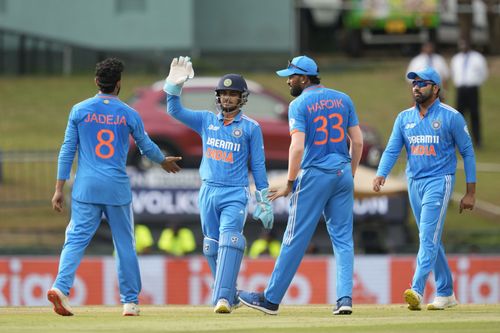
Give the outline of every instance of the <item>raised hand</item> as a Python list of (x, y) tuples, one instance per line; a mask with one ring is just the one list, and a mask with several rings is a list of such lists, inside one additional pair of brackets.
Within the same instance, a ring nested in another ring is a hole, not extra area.
[(180, 96), (183, 84), (188, 80), (194, 77), (194, 71), (189, 57), (182, 57), (173, 59), (170, 66), (170, 70), (169, 74), (166, 79), (164, 87), (164, 91), (171, 95), (175, 95)]

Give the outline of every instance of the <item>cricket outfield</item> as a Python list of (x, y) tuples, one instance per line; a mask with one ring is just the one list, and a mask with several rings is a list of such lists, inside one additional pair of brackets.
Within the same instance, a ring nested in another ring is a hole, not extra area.
[(21, 332), (53, 333), (64, 332), (214, 332), (288, 332), (304, 332), (308, 333), (325, 332), (366, 332), (403, 333), (461, 332), (474, 333), (499, 332), (500, 322), (500, 305), (460, 305), (455, 308), (442, 311), (410, 311), (402, 304), (384, 306), (372, 305), (356, 305), (352, 316), (333, 316), (330, 305), (282, 306), (277, 316), (272, 316), (244, 307), (238, 309), (228, 315), (214, 314), (211, 307), (203, 306), (143, 306), (140, 317), (121, 317), (121, 307), (106, 307), (100, 306), (74, 307), (74, 317), (62, 317), (53, 313), (50, 307), (0, 307), (0, 332), (12, 333)]

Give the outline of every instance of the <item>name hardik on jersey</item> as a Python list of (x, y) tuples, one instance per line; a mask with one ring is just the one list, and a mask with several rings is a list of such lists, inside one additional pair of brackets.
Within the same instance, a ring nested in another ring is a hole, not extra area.
[(161, 163), (164, 157), (157, 145), (152, 142), (145, 132), (143, 123), (138, 113), (113, 95), (100, 94), (77, 104), (71, 110), (65, 134), (65, 138), (59, 155), (58, 170), (58, 179), (64, 180), (69, 178), (72, 165), (76, 150), (78, 149), (78, 166), (72, 193), (72, 198), (82, 202), (89, 203), (116, 205), (124, 205), (130, 203), (132, 198), (129, 180), (126, 170), (126, 163), (129, 146), (129, 135), (132, 135), (143, 154), (157, 163)]
[(304, 89), (301, 95), (296, 98), (290, 105), (289, 110), (289, 119), (290, 135), (297, 131), (304, 132), (306, 136), (305, 148), (303, 158), (301, 164), (301, 168), (316, 167), (325, 170), (336, 170), (343, 164), (351, 161), (347, 141), (348, 128), (358, 125), (358, 120), (353, 103), (349, 96), (344, 93), (331, 89), (325, 87), (321, 85), (316, 85)]
[(447, 105), (442, 103), (437, 99), (430, 107), (422, 119), (417, 105), (404, 111), (397, 116), (390, 139), (381, 160), (377, 174), (386, 177), (389, 173), (397, 159), (404, 144), (407, 154), (407, 162), (406, 175), (411, 178), (419, 178), (455, 174), (457, 162), (455, 147), (457, 147), (464, 160), (466, 173), (466, 182), (471, 183), (476, 182), (475, 173), (474, 152), (472, 142), (464, 118), (458, 111)]
[(200, 175), (203, 182), (216, 186), (248, 186), (248, 165), (249, 157), (252, 172), (257, 189), (260, 190), (268, 187), (265, 165), (265, 157), (262, 132), (259, 123), (244, 115), (244, 111), (240, 112), (228, 126), (224, 125), (222, 113), (216, 115), (212, 112), (203, 110), (192, 111), (182, 107), (179, 96), (167, 95), (168, 113), (195, 131), (201, 136), (203, 148), (203, 156), (200, 168)]

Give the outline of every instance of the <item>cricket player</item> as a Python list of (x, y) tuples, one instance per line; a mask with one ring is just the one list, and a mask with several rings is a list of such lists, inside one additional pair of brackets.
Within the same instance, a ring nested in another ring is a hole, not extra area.
[(412, 90), (415, 106), (401, 112), (396, 118), (392, 133), (381, 159), (373, 185), (374, 191), (379, 192), (396, 161), (404, 145), (407, 155), (407, 164), (406, 171), (410, 203), (417, 223), (420, 241), (416, 265), (411, 288), (404, 291), (404, 297), (410, 310), (420, 310), (425, 286), (429, 273), (433, 270), (436, 283), (436, 296), (433, 302), (427, 306), (427, 310), (441, 310), (458, 305), (453, 290), (453, 282), (441, 239), (447, 208), (454, 186), (457, 161), (455, 151), (457, 147), (464, 161), (466, 181), (466, 193), (461, 200), (459, 211), (466, 209), (473, 209), (475, 202), (476, 172), (474, 150), (464, 118), (458, 111), (440, 101), (441, 78), (435, 69), (429, 67), (420, 71), (407, 73), (407, 78), (412, 80)]
[[(276, 262), (269, 284), (263, 293), (240, 292), (239, 297), (244, 304), (268, 314), (276, 315), (280, 304), (297, 270), (322, 214), (325, 218), (329, 235), (334, 249), (337, 271), (336, 306), (333, 310), (334, 315), (350, 315), (352, 310), (353, 266), (354, 255), (353, 242), (353, 216), (354, 190), (353, 179), (361, 157), (363, 142), (362, 134), (352, 100), (346, 93), (326, 88), (320, 84), (319, 71), (314, 60), (306, 56), (299, 56), (288, 62), (288, 68), (276, 72), (280, 77), (288, 77), (287, 82), (292, 96), (296, 97), (289, 105), (289, 123), (291, 139), (288, 166), (288, 182), (280, 188), (268, 190), (271, 201), (291, 193), (288, 224), (284, 234), (280, 253)], [(350, 140), (350, 155), (348, 137)]]
[(124, 316), (139, 316), (138, 298), (141, 287), (140, 273), (135, 248), (133, 217), (131, 207), (132, 198), (130, 185), (126, 170), (126, 160), (129, 147), (129, 135), (132, 135), (141, 152), (153, 161), (160, 164), (166, 171), (175, 173), (181, 170), (176, 163), (181, 157), (165, 157), (157, 145), (153, 143), (145, 132), (142, 120), (137, 112), (118, 99), (121, 86), (121, 76), (124, 66), (120, 60), (110, 57), (96, 65), (95, 82), (99, 90), (97, 95), (75, 105), (70, 113), (64, 140), (59, 155), (56, 188), (52, 200), (53, 209), (61, 213), (64, 200), (63, 187), (70, 174), (75, 154), (78, 150), (78, 165), (72, 192), (71, 219), (66, 231), (64, 246), (61, 253), (58, 273), (52, 288), (47, 293), (48, 300), (53, 303), (55, 312), (63, 316), (70, 316), (74, 314), (69, 304), (68, 296), (74, 281), (76, 271), (84, 254), (85, 250), (100, 224), (103, 213), (109, 223), (117, 256), (117, 266), (120, 294)]
[(248, 164), (252, 173), (256, 187), (257, 208), (253, 215), (254, 219), (260, 220), (266, 229), (271, 229), (274, 219), (271, 204), (267, 198), (268, 188), (262, 131), (258, 123), (243, 114), (242, 108), (247, 101), (249, 93), (246, 82), (242, 76), (235, 74), (223, 75), (215, 89), (215, 97), (218, 114), (208, 111), (195, 111), (184, 108), (181, 104), (180, 97), (183, 84), (195, 75), (189, 57), (173, 58), (164, 89), (167, 94), (167, 109), (168, 113), (198, 133), (202, 138), (203, 156), (199, 172), (202, 180), (199, 196), (200, 216), (204, 238), (203, 251), (215, 280), (212, 298), (215, 313), (229, 313), (240, 305), (236, 291), (236, 281), (245, 248), (245, 239), (242, 233), (247, 214), (248, 190)]

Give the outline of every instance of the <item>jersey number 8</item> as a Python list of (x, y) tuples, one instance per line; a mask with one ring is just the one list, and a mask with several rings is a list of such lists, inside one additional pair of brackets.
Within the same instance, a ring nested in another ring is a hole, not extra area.
[[(95, 152), (97, 156), (103, 159), (107, 159), (111, 158), (114, 154), (115, 151), (113, 145), (111, 144), (114, 140), (115, 137), (114, 132), (108, 129), (101, 129), (97, 134), (97, 140), (100, 142), (96, 145), (95, 150)], [(107, 134), (108, 136), (107, 140), (103, 139), (103, 134)], [(107, 149), (107, 153), (103, 153), (103, 149), (105, 152)], [(104, 150), (103, 147), (107, 147)]]

